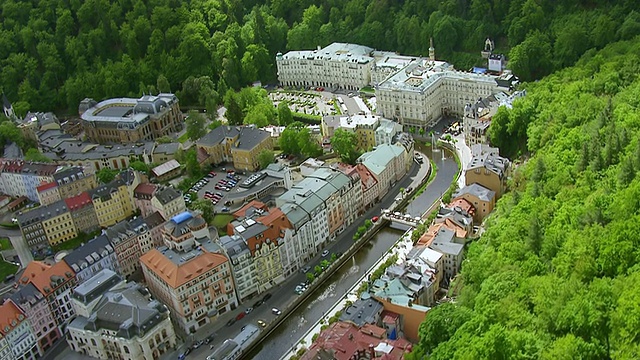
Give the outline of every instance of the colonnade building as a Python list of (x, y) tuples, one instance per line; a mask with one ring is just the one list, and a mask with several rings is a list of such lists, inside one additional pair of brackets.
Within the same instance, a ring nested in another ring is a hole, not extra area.
[(183, 120), (178, 103), (178, 99), (174, 94), (162, 93), (156, 96), (146, 95), (139, 99), (123, 98), (108, 99), (98, 103), (91, 99), (84, 99), (79, 106), (79, 111), (81, 115), (81, 122), (88, 140), (100, 143), (135, 143), (158, 138), (181, 129)]

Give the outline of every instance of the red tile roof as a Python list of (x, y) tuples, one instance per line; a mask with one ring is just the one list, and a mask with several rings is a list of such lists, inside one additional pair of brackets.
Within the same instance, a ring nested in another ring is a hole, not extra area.
[(6, 300), (0, 307), (0, 333), (5, 336), (26, 319), (26, 317), (20, 308), (11, 300)]
[(88, 205), (92, 204), (91, 198), (87, 192), (82, 192), (82, 193), (76, 196), (64, 199), (65, 202), (70, 211), (74, 211), (83, 208)]
[(154, 184), (148, 183), (141, 183), (134, 189), (134, 194), (139, 194), (144, 195), (153, 196), (157, 188)]
[[(300, 358), (300, 360), (315, 360), (320, 353), (330, 353), (335, 360), (350, 360), (355, 355), (359, 353), (374, 353), (374, 348), (378, 346), (382, 343), (388, 344), (389, 352), (371, 356), (371, 359), (399, 360), (403, 359), (405, 353), (410, 351), (412, 347), (411, 343), (404, 339), (392, 340), (376, 337), (387, 332), (384, 330), (374, 325), (366, 324), (362, 329), (358, 329), (354, 324), (342, 322), (335, 322), (328, 328), (321, 332), (317, 339), (310, 347)], [(377, 336), (371, 336), (372, 332)]]
[(45, 183), (41, 185), (36, 188), (38, 193), (57, 187), (57, 184), (54, 180), (53, 182)]
[(372, 188), (377, 182), (377, 180), (367, 167), (362, 164), (357, 164), (356, 169), (359, 175), (365, 190), (368, 189)]
[(45, 296), (49, 295), (54, 290), (59, 286), (52, 285), (53, 278), (58, 277), (64, 278), (63, 284), (67, 281), (75, 277), (75, 274), (72, 269), (68, 266), (66, 262), (61, 261), (51, 266), (39, 261), (32, 261), (25, 270), (19, 281), (24, 284), (31, 283)]
[(252, 201), (233, 213), (233, 216), (237, 218), (244, 217), (246, 216), (246, 211), (252, 207), (258, 209), (267, 210), (268, 208), (265, 204), (257, 200)]

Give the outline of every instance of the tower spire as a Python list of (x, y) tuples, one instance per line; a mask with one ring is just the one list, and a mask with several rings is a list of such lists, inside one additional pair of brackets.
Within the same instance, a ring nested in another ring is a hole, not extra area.
[(429, 58), (431, 61), (435, 61), (435, 49), (433, 43), (433, 39), (431, 36), (430, 41), (429, 54)]

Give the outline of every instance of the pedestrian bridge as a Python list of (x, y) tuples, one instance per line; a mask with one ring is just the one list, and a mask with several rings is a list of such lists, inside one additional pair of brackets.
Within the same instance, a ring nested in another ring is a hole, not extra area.
[(413, 217), (408, 214), (403, 214), (399, 212), (393, 212), (393, 213), (388, 210), (383, 210), (382, 218), (390, 222), (390, 227), (396, 229), (404, 231), (417, 227), (422, 221), (421, 217)]

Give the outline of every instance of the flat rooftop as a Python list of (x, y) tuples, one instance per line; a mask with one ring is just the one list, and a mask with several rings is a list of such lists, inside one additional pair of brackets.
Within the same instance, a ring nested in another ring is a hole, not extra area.
[(132, 113), (134, 108), (132, 104), (122, 104), (120, 105), (115, 105), (103, 108), (94, 113), (94, 115), (100, 116), (121, 118), (130, 116)]

